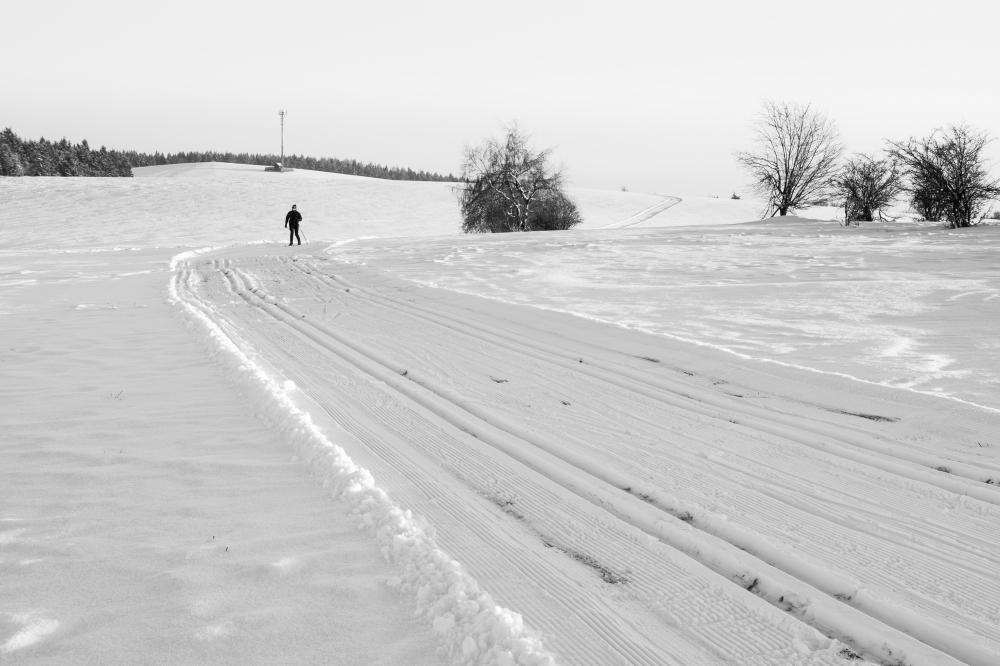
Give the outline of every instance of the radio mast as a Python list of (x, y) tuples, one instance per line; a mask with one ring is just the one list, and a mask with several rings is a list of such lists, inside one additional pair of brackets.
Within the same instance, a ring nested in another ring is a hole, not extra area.
[(283, 166), (284, 161), (283, 154), (283, 136), (284, 120), (287, 113), (284, 109), (278, 111), (278, 114), (280, 119), (281, 131), (281, 157), (280, 161)]

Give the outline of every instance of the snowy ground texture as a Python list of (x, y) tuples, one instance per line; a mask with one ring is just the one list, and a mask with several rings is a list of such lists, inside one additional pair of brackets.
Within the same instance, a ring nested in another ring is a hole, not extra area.
[[(301, 171), (274, 175), (253, 167), (206, 164), (139, 169), (135, 179), (2, 179), (0, 187), (0, 663), (678, 664), (1000, 664), (1000, 309), (1000, 227), (958, 232), (910, 223), (847, 229), (821, 219), (750, 222), (760, 210), (754, 202), (574, 190), (587, 223), (568, 233), (461, 236), (454, 193), (446, 183), (399, 183)], [(285, 245), (282, 218), (293, 201), (304, 214), (305, 245)]]

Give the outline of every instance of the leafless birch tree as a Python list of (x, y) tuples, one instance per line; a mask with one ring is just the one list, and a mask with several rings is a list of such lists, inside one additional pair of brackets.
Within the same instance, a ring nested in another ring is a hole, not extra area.
[(765, 217), (777, 214), (783, 216), (797, 209), (820, 202), (828, 196), (837, 173), (837, 163), (843, 151), (838, 132), (833, 122), (807, 106), (769, 101), (765, 103), (765, 108), (756, 125), (756, 150), (736, 153), (737, 160), (749, 171), (755, 191), (767, 200)]
[(517, 127), (510, 127), (502, 140), (490, 139), (479, 146), (467, 149), (462, 172), (463, 185), (459, 193), (464, 232), (499, 232), (553, 229), (568, 229), (581, 221), (575, 204), (566, 197), (562, 190), (562, 173), (558, 170), (550, 170), (547, 165), (550, 150), (535, 152), (528, 147), (526, 138)]

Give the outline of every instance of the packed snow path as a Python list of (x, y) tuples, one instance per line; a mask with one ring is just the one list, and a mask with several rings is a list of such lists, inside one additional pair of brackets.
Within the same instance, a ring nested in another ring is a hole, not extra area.
[(682, 201), (679, 197), (668, 196), (663, 198), (664, 200), (648, 207), (638, 212), (623, 220), (617, 221), (603, 226), (602, 228), (611, 228), (616, 229), (634, 227), (648, 221)]
[[(258, 246), (216, 252), (178, 264), (177, 296), (227, 333), (229, 343), (299, 389), (314, 421), (347, 433), (346, 452), (401, 506), (425, 518), (438, 544), (502, 606), (518, 611), (564, 664), (839, 663), (858, 654), (879, 663), (992, 665), (1000, 659), (1000, 468), (981, 449), (995, 444), (996, 415), (922, 396), (781, 368), (762, 368), (670, 341), (552, 312), (503, 304), (414, 285), (372, 270), (282, 248)], [(947, 432), (920, 414), (941, 408), (952, 412)]]

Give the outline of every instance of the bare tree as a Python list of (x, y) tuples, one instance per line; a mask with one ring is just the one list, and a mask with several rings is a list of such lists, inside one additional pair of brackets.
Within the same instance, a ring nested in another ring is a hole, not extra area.
[(843, 151), (835, 125), (823, 115), (811, 110), (810, 106), (768, 101), (756, 125), (756, 150), (737, 153), (736, 158), (750, 173), (755, 191), (768, 200), (765, 216), (777, 214), (783, 216), (797, 209), (820, 202), (830, 193), (836, 173), (837, 163)]
[(503, 140), (489, 139), (480, 146), (467, 149), (462, 172), (463, 185), (459, 194), (465, 232), (499, 232), (553, 229), (568, 229), (581, 221), (577, 208), (562, 192), (562, 171), (549, 169), (546, 163), (550, 154), (548, 150), (536, 152), (528, 147), (526, 138), (517, 127), (509, 127)]
[(876, 213), (882, 218), (881, 209), (889, 205), (901, 193), (903, 185), (901, 169), (893, 159), (876, 160), (872, 155), (858, 154), (849, 159), (834, 183), (838, 193), (844, 200), (845, 222), (873, 221)]
[(916, 207), (941, 212), (952, 228), (971, 227), (988, 208), (990, 201), (1000, 197), (1000, 181), (991, 178), (983, 152), (990, 139), (985, 133), (978, 132), (965, 125), (956, 125), (944, 130), (936, 130), (929, 136), (919, 140), (912, 138), (905, 142), (889, 142), (891, 152), (905, 167), (910, 181), (908, 186)]

